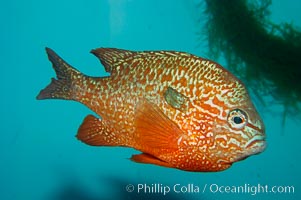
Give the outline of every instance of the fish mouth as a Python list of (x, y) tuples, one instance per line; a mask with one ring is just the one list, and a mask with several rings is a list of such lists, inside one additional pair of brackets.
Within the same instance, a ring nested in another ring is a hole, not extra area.
[(257, 146), (265, 146), (265, 136), (261, 136), (259, 135), (254, 137), (246, 143), (245, 147), (246, 149), (253, 148)]
[(251, 140), (246, 143), (245, 148), (247, 150), (247, 154), (251, 155), (258, 154), (265, 150), (266, 146), (266, 143), (265, 136), (256, 136), (251, 139)]
[(246, 143), (244, 150), (245, 149), (243, 153), (235, 159), (235, 161), (239, 161), (243, 160), (252, 155), (255, 155), (260, 153), (264, 151), (266, 147), (266, 141), (264, 136), (256, 136)]

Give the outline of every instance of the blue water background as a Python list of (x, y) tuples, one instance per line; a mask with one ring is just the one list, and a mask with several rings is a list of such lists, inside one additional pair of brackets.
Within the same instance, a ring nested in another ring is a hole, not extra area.
[[(79, 0), (74, 1), (60, 0), (45, 1), (35, 0), (13, 0), (1, 2), (0, 12), (1, 18), (0, 46), (1, 70), (0, 88), (1, 94), (0, 185), (0, 199), (6, 200), (71, 199), (77, 200), (106, 199), (131, 199), (135, 197), (139, 199), (301, 199), (300, 186), (301, 175), (300, 170), (300, 144), (301, 134), (299, 122), (289, 119), (282, 134), (280, 107), (275, 106), (273, 112), (268, 112), (262, 106), (258, 106), (266, 126), (268, 148), (260, 155), (250, 157), (242, 162), (236, 163), (228, 170), (217, 173), (193, 173), (150, 165), (137, 164), (127, 160), (136, 150), (124, 148), (103, 148), (87, 146), (77, 140), (75, 134), (84, 117), (93, 112), (77, 102), (55, 100), (37, 101), (35, 98), (39, 91), (47, 85), (55, 74), (46, 56), (44, 49), (47, 45), (57, 51), (65, 60), (84, 73), (95, 76), (107, 75), (97, 59), (88, 51), (98, 47), (114, 47), (135, 50), (175, 50), (189, 52), (207, 58), (206, 42), (202, 39), (202, 24), (205, 20), (201, 8), (196, 6), (200, 1), (192, 0)], [(232, 194), (204, 192), (179, 194), (171, 193), (165, 196), (147, 194), (127, 193), (124, 187), (128, 184), (153, 184), (157, 183), (171, 187), (176, 184), (186, 185), (192, 183), (202, 189), (205, 184), (236, 186), (247, 184), (254, 185), (261, 185), (295, 186), (294, 194)], [(271, 8), (273, 21), (277, 23), (282, 22), (292, 22), (301, 27), (301, 3), (295, 0), (275, 1)]]

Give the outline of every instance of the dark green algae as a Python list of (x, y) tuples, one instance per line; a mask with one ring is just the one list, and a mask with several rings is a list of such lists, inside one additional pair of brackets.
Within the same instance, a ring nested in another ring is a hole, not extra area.
[[(278, 25), (273, 23), (269, 19), (271, 0), (256, 0), (252, 1), (242, 0), (205, 0), (205, 13), (207, 17), (207, 22), (205, 26), (209, 49), (209, 54), (214, 60), (223, 57), (226, 61), (226, 67), (243, 81), (251, 91), (255, 94), (265, 107), (269, 107), (272, 104), (283, 105), (283, 121), (288, 116), (293, 116), (300, 115), (301, 108), (300, 104), (301, 100), (301, 32), (292, 24), (287, 23)], [(268, 98), (272, 95), (272, 101)]]

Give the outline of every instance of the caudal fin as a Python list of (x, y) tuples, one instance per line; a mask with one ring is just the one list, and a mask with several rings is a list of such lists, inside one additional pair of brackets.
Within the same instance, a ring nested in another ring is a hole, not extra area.
[(82, 74), (67, 63), (59, 56), (52, 50), (50, 48), (46, 48), (46, 53), (47, 51), (48, 58), (52, 63), (52, 64), (57, 76), (57, 79), (53, 78), (52, 77), (51, 82), (47, 87), (40, 91), (40, 92), (36, 98), (39, 100), (46, 99), (75, 99), (73, 98), (74, 90), (74, 81), (75, 79), (80, 77), (81, 75)]

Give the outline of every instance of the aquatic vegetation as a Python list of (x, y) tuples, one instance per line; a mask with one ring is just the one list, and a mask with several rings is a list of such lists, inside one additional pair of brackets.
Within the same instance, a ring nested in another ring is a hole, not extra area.
[(264, 105), (270, 104), (267, 99), (270, 94), (273, 98), (272, 103), (284, 105), (284, 121), (286, 116), (295, 116), (300, 113), (301, 91), (301, 32), (292, 24), (287, 23), (278, 25), (270, 21), (268, 17), (270, 13), (269, 8), (272, 2), (271, 0), (257, 0), (253, 1), (243, 0), (229, 0), (225, 2), (218, 0), (205, 0), (205, 13), (207, 17), (206, 29), (210, 55), (215, 59), (223, 56), (227, 63), (228, 68), (236, 75), (240, 77), (246, 84), (259, 98)]

